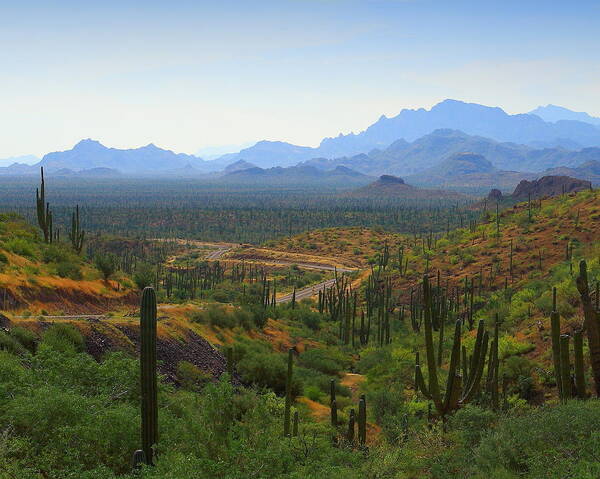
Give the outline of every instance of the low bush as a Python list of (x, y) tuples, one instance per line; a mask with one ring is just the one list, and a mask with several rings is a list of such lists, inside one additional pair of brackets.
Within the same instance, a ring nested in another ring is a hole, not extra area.
[(25, 328), (21, 327), (15, 327), (10, 329), (9, 334), (12, 337), (31, 353), (34, 353), (37, 347), (37, 336), (31, 331)]
[(30, 259), (37, 259), (37, 254), (35, 245), (31, 242), (23, 238), (12, 238), (5, 242), (4, 247), (8, 250), (15, 254), (26, 257)]
[(82, 278), (81, 268), (77, 264), (70, 262), (65, 261), (57, 264), (56, 269), (58, 275), (63, 278), (68, 278), (74, 280), (81, 280)]
[(46, 330), (42, 335), (41, 345), (63, 353), (75, 353), (82, 352), (85, 348), (85, 342), (83, 337), (77, 328), (73, 325), (61, 323), (56, 323)]

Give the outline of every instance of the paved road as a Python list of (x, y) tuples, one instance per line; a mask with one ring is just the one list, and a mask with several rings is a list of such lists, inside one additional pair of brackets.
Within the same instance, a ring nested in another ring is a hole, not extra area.
[(207, 260), (215, 260), (219, 258), (224, 254), (232, 249), (232, 246), (227, 246), (219, 245), (217, 250), (210, 252), (206, 257)]
[[(335, 283), (335, 278), (333, 278), (315, 285), (304, 288), (296, 291), (296, 301), (299, 301), (303, 299), (308, 298), (319, 293), (318, 292), (332, 287)], [(276, 299), (277, 304), (289, 302), (292, 300), (293, 293), (291, 293), (280, 297)]]

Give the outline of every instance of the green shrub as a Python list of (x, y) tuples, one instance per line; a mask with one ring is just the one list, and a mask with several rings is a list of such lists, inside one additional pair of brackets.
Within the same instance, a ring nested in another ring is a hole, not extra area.
[(96, 267), (101, 273), (104, 279), (107, 280), (116, 272), (118, 263), (118, 258), (112, 253), (98, 253), (94, 258), (94, 263)]
[(64, 262), (58, 263), (56, 267), (57, 273), (60, 277), (64, 278), (68, 278), (74, 280), (82, 280), (82, 275), (80, 267), (78, 265), (71, 262)]
[(63, 353), (73, 353), (82, 352), (85, 348), (85, 342), (83, 337), (77, 328), (71, 324), (57, 323), (47, 329), (42, 335), (42, 345)]
[(206, 373), (193, 364), (187, 361), (180, 361), (177, 365), (177, 377), (182, 387), (188, 390), (198, 390), (212, 379), (212, 375)]
[(69, 250), (65, 244), (57, 243), (53, 243), (44, 246), (42, 250), (42, 261), (45, 263), (54, 263), (69, 262), (74, 260), (74, 254)]
[(5, 248), (15, 254), (26, 257), (30, 259), (36, 259), (37, 257), (35, 245), (31, 242), (23, 238), (12, 238), (5, 242)]
[(449, 425), (451, 429), (460, 432), (463, 445), (468, 446), (479, 443), (481, 436), (494, 424), (497, 419), (496, 414), (491, 410), (468, 404), (465, 407), (461, 408), (450, 418)]
[(2, 252), (0, 252), (0, 271), (1, 273), (8, 264), (8, 259), (6, 255)]
[(37, 347), (37, 336), (31, 331), (25, 328), (21, 327), (15, 327), (10, 329), (9, 334), (31, 353), (34, 353)]
[(331, 349), (321, 348), (312, 348), (300, 355), (299, 360), (302, 366), (313, 369), (325, 374), (332, 376), (338, 375), (349, 363), (348, 359), (342, 354)]
[(6, 351), (12, 354), (24, 354), (26, 350), (25, 348), (17, 339), (3, 331), (0, 331), (0, 351)]
[(146, 287), (150, 286), (154, 283), (155, 277), (155, 270), (150, 264), (146, 263), (142, 263), (138, 265), (133, 276), (133, 280), (139, 289), (142, 290)]
[[(239, 361), (236, 361), (236, 369), (240, 374), (244, 382), (264, 388), (270, 388), (278, 394), (283, 395), (285, 391), (287, 372), (287, 355), (265, 351), (253, 351), (249, 350)], [(295, 397), (301, 394), (302, 390), (302, 385), (296, 374), (294, 374), (292, 384), (292, 395)]]
[(475, 461), (480, 472), (490, 477), (526, 477), (530, 479), (560, 479), (569, 477), (581, 479), (590, 479), (600, 477), (600, 462), (598, 458), (600, 439), (600, 403), (596, 401), (572, 401), (566, 404), (553, 407), (540, 407), (531, 409), (526, 413), (502, 420), (495, 429), (484, 437), (479, 447), (475, 451)]

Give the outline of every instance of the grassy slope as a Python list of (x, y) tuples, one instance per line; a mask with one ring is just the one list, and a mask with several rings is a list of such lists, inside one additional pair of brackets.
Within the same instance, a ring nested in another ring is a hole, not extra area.
[(0, 309), (22, 311), (26, 310), (35, 313), (45, 310), (51, 313), (67, 314), (80, 312), (93, 313), (102, 313), (126, 305), (135, 303), (136, 295), (132, 289), (127, 287), (127, 282), (103, 281), (99, 272), (95, 267), (72, 252), (67, 244), (45, 245), (40, 239), (36, 229), (15, 216), (9, 215), (0, 215), (0, 253), (6, 259), (0, 265)]

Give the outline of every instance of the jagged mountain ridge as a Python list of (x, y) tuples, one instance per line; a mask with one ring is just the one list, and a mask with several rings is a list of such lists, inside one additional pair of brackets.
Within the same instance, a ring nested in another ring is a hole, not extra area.
[(528, 113), (538, 116), (548, 122), (554, 122), (562, 120), (573, 120), (593, 124), (591, 125), (600, 126), (600, 118), (592, 116), (585, 112), (578, 112), (559, 106), (551, 104), (544, 106), (540, 106)]
[(557, 148), (536, 149), (528, 146), (511, 143), (504, 143), (478, 136), (473, 136), (457, 130), (439, 129), (410, 143), (404, 140), (397, 140), (384, 150), (373, 150), (367, 154), (362, 154), (330, 160), (323, 158), (312, 159), (304, 163), (323, 169), (328, 169), (342, 165), (370, 175), (390, 174), (404, 176), (417, 174), (437, 165), (454, 154), (468, 152), (483, 155), (495, 167), (502, 170), (521, 171), (532, 173), (559, 166), (575, 167), (588, 161), (600, 160), (600, 148), (592, 147), (574, 151)]
[(265, 185), (298, 185), (302, 184), (313, 185), (324, 185), (346, 187), (359, 186), (364, 185), (372, 181), (372, 177), (363, 174), (342, 166), (337, 167), (334, 169), (327, 171), (320, 170), (312, 166), (293, 166), (289, 167), (276, 167), (264, 169), (259, 167), (253, 167), (235, 170), (222, 176), (215, 181), (222, 183), (252, 185), (250, 184)]
[(522, 114), (510, 115), (500, 108), (448, 99), (438, 103), (429, 110), (423, 109), (404, 109), (397, 116), (390, 118), (383, 116), (376, 122), (360, 133), (341, 134), (336, 137), (324, 138), (317, 148), (299, 146), (283, 142), (262, 141), (235, 154), (230, 154), (220, 158), (235, 161), (243, 159), (264, 167), (276, 165), (288, 166), (298, 162), (320, 157), (328, 159), (365, 153), (374, 149), (385, 150), (394, 142), (401, 139), (412, 142), (439, 129), (449, 129), (462, 131), (469, 135), (485, 137), (500, 142), (506, 142), (543, 147), (567, 146), (573, 149), (600, 145), (600, 128), (589, 123), (577, 120), (561, 120), (554, 122), (546, 122), (536, 114)]
[(37, 163), (33, 165), (18, 164), (4, 168), (0, 168), (0, 172), (6, 174), (38, 174), (41, 166), (50, 174), (62, 170), (69, 170), (76, 172), (101, 168), (110, 169), (122, 173), (134, 175), (142, 175), (151, 173), (182, 170), (186, 169), (198, 172), (209, 169), (209, 163), (197, 157), (160, 148), (151, 144), (139, 148), (127, 149), (122, 149), (106, 147), (99, 142), (91, 139), (80, 140), (71, 150), (48, 153)]
[(465, 152), (452, 155), (438, 164), (420, 173), (407, 177), (407, 180), (416, 185), (423, 186), (432, 186), (446, 188), (469, 188), (474, 186), (506, 189), (511, 188), (523, 179), (533, 179), (537, 176), (532, 173), (527, 173), (497, 169), (493, 164), (482, 155), (473, 153)]

